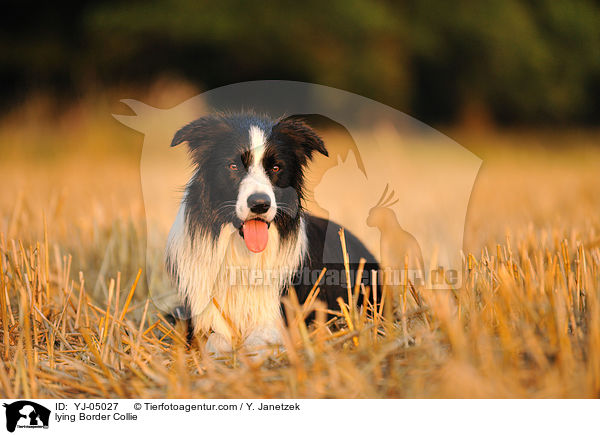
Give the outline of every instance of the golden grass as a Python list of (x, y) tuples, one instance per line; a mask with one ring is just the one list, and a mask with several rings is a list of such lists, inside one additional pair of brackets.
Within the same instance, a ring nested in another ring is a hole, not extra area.
[[(508, 148), (497, 149), (487, 144), (478, 150), (485, 162), (471, 201), (467, 222), (464, 285), (452, 291), (416, 291), (402, 285), (396, 304), (389, 295), (380, 313), (341, 304), (338, 321), (326, 323), (321, 310), (314, 325), (306, 325), (303, 318), (312, 310), (321, 308), (313, 293), (303, 308), (292, 296), (286, 302), (290, 324), (284, 336), (284, 351), (267, 360), (248, 359), (243, 353), (221, 361), (203, 354), (200, 339), (187, 347), (182, 327), (172, 327), (151, 303), (144, 280), (145, 237), (137, 158), (133, 152), (95, 158), (62, 156), (45, 161), (15, 156), (0, 161), (2, 192), (0, 203), (0, 397), (203, 397), (207, 398), (260, 397), (270, 398), (505, 397), (598, 397), (600, 393), (600, 186), (596, 172), (599, 161), (595, 151), (586, 147), (567, 149), (534, 148), (528, 153)], [(129, 147), (139, 146), (138, 135), (124, 137)], [(347, 288), (352, 301), (358, 292), (375, 290)], [(538, 137), (518, 135), (511, 143)], [(112, 137), (109, 129), (99, 141)], [(579, 136), (567, 136), (577, 145)]]

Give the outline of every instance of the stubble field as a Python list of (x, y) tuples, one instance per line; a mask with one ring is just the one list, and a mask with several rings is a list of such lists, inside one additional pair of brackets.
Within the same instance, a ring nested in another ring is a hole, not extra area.
[(34, 107), (8, 116), (0, 125), (0, 362), (0, 397), (130, 397), (399, 398), (517, 398), (599, 397), (600, 393), (600, 157), (598, 132), (500, 132), (480, 134), (450, 133), (453, 138), (482, 158), (483, 164), (473, 190), (465, 224), (463, 285), (451, 291), (411, 291), (410, 285), (399, 288), (396, 297), (388, 297), (381, 313), (345, 306), (335, 327), (318, 316), (316, 324), (306, 325), (302, 318), (319, 304), (301, 307), (292, 298), (286, 303), (291, 319), (283, 351), (268, 360), (250, 359), (242, 354), (220, 361), (203, 354), (200, 337), (188, 347), (182, 327), (172, 326), (156, 308), (146, 286), (146, 227), (139, 168), (142, 138), (103, 113), (79, 106), (50, 121), (40, 121), (43, 108)]

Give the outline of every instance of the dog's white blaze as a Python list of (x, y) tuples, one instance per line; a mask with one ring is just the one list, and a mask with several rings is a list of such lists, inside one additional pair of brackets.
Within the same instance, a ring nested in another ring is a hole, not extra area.
[(262, 162), (266, 141), (265, 132), (257, 126), (251, 126), (249, 130), (249, 139), (252, 155), (252, 163), (248, 169), (248, 173), (241, 182), (236, 203), (236, 213), (239, 219), (243, 221), (247, 220), (252, 214), (247, 204), (248, 197), (255, 193), (265, 193), (270, 197), (271, 203), (271, 207), (263, 216), (266, 220), (271, 221), (275, 217), (277, 205), (272, 185), (264, 169)]
[[(257, 331), (277, 331), (282, 321), (280, 306), (280, 293), (285, 284), (290, 282), (294, 273), (301, 264), (307, 250), (307, 239), (304, 220), (301, 220), (299, 232), (294, 238), (282, 244), (275, 225), (271, 225), (269, 232), (269, 243), (262, 253), (250, 253), (236, 229), (230, 224), (224, 225), (215, 243), (205, 234), (196, 233), (193, 241), (185, 219), (185, 205), (182, 204), (170, 232), (167, 247), (167, 255), (176, 275), (180, 295), (188, 301), (195, 326), (194, 332), (208, 334), (211, 330), (222, 335), (231, 344), (236, 345), (236, 338), (244, 340)], [(213, 297), (224, 311), (220, 313), (213, 301)], [(230, 327), (225, 318), (230, 319), (235, 331)]]
[(254, 154), (254, 157), (257, 157), (258, 152), (258, 160), (262, 160), (262, 153), (263, 153), (266, 140), (265, 133), (262, 129), (257, 126), (252, 125), (249, 130), (250, 144)]

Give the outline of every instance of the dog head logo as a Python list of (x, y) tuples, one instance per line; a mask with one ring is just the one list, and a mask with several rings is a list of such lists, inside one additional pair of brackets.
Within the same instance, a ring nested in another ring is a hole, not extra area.
[(51, 411), (43, 406), (31, 401), (21, 400), (23, 401), (17, 401), (10, 404), (4, 404), (6, 416), (6, 428), (8, 432), (14, 432), (16, 428), (48, 428), (50, 415)]

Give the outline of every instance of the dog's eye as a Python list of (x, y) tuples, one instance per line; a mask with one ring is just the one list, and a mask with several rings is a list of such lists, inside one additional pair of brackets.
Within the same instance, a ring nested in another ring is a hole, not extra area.
[(275, 165), (271, 168), (272, 172), (276, 172), (275, 173), (280, 171), (280, 167), (277, 165)]
[(237, 171), (238, 169), (238, 168), (237, 164), (233, 163), (232, 163), (230, 164), (229, 165), (229, 169), (233, 171)]

